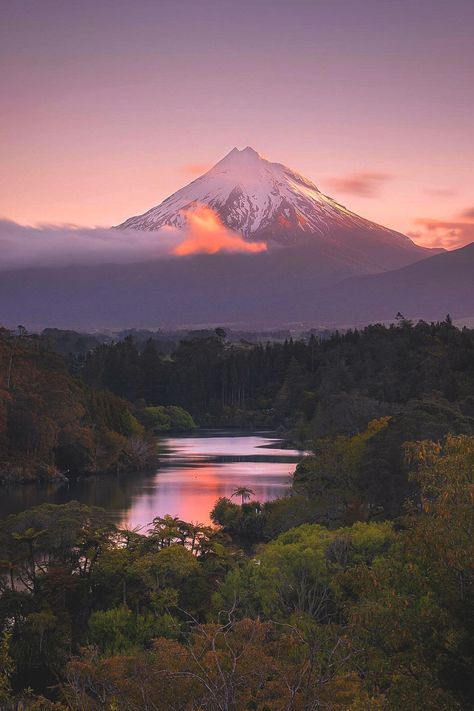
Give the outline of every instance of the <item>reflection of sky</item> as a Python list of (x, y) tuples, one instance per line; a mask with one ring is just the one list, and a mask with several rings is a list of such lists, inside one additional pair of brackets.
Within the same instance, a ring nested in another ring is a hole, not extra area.
[(253, 436), (203, 436), (180, 438), (171, 438), (167, 440), (166, 447), (172, 450), (177, 457), (199, 456), (239, 456), (260, 455), (299, 456), (299, 451), (278, 448), (278, 442), (262, 436), (255, 435)]
[(189, 521), (209, 522), (209, 513), (218, 497), (231, 495), (237, 487), (244, 486), (253, 490), (257, 499), (263, 502), (282, 495), (289, 483), (290, 477), (301, 454), (297, 451), (264, 446), (279, 443), (263, 435), (247, 435), (238, 432), (233, 436), (226, 432), (215, 432), (192, 436), (166, 438), (161, 443), (161, 463), (156, 473), (138, 472), (131, 475), (87, 477), (62, 486), (27, 485), (5, 489), (0, 498), (0, 518), (47, 502), (60, 504), (75, 500), (87, 505), (103, 507), (112, 521), (133, 527), (138, 526), (146, 528), (155, 516), (169, 513)]
[[(295, 464), (287, 460), (292, 457), (298, 458), (299, 453), (293, 450), (271, 449), (261, 449), (262, 445), (268, 444), (270, 440), (257, 436), (239, 437), (203, 437), (170, 439), (165, 443), (171, 450), (170, 459), (153, 477), (145, 481), (132, 498), (132, 502), (122, 521), (131, 527), (145, 526), (157, 515), (170, 514), (189, 521), (209, 522), (209, 513), (217, 499), (222, 496), (229, 497), (237, 487), (244, 486), (254, 491), (255, 499), (266, 501), (282, 495), (288, 486)], [(258, 457), (259, 461), (239, 461), (240, 457)], [(217, 461), (222, 457), (236, 457), (238, 461)], [(266, 453), (273, 461), (260, 461)]]

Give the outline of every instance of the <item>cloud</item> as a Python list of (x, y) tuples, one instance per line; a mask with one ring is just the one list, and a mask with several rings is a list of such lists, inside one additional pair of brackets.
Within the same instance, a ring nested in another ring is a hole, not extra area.
[(222, 222), (216, 212), (206, 206), (202, 205), (186, 213), (187, 223), (187, 228), (184, 240), (173, 250), (174, 254), (181, 256), (198, 253), (213, 254), (219, 252), (260, 252), (266, 250), (266, 243), (247, 242), (238, 234), (228, 229)]
[(450, 189), (436, 188), (438, 189), (429, 189), (425, 190), (425, 193), (432, 196), (437, 197), (452, 197), (457, 195), (457, 191)]
[(110, 262), (111, 263), (136, 262), (144, 259), (155, 258), (169, 254), (182, 236), (176, 231), (161, 230), (160, 234), (135, 230), (124, 231), (113, 229), (91, 229), (70, 225), (43, 225), (36, 227), (24, 226), (8, 220), (0, 220), (0, 270), (34, 266), (58, 266), (74, 264), (90, 265)]
[(234, 233), (224, 226), (215, 212), (203, 205), (187, 213), (187, 227), (182, 230), (171, 227), (165, 227), (158, 231), (126, 230), (98, 228), (93, 229), (70, 225), (43, 225), (35, 227), (21, 225), (12, 221), (0, 218), (0, 271), (28, 267), (80, 265), (95, 265), (109, 263), (132, 263), (165, 257), (178, 256), (196, 253), (239, 252), (257, 252), (266, 249), (266, 244), (245, 242), (240, 235)]
[(474, 207), (472, 207), (467, 209), (461, 213), (461, 217), (471, 220), (474, 220)]
[(474, 241), (474, 222), (456, 221), (447, 221), (425, 218), (418, 218), (415, 222), (418, 228), (408, 233), (418, 244), (429, 247), (442, 247), (446, 249), (455, 249), (461, 247)]
[(379, 193), (383, 185), (393, 177), (388, 174), (366, 171), (362, 171), (338, 177), (330, 178), (329, 183), (334, 190), (337, 191), (365, 197), (376, 197)]
[(190, 163), (181, 166), (181, 172), (188, 175), (198, 176), (208, 171), (212, 166), (212, 164), (204, 163)]

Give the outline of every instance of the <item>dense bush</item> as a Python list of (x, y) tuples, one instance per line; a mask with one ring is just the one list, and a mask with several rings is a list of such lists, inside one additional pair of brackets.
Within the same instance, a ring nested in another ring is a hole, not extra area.
[(423, 322), (413, 325), (407, 321), (388, 327), (377, 325), (328, 337), (251, 346), (227, 343), (223, 332), (219, 328), (214, 335), (196, 336), (183, 340), (169, 357), (162, 357), (151, 339), (143, 349), (130, 338), (114, 344), (102, 345), (87, 355), (81, 373), (86, 383), (99, 388), (107, 388), (133, 402), (143, 397), (149, 405), (178, 405), (185, 408), (200, 422), (238, 424), (250, 423), (290, 427), (304, 439), (342, 434), (349, 436), (365, 428), (369, 421), (396, 414), (408, 401), (437, 397), (458, 405), (465, 415), (474, 411), (472, 404), (474, 385), (474, 330), (456, 329), (448, 319), (443, 323), (430, 324)]
[(175, 431), (180, 432), (195, 430), (197, 426), (190, 414), (180, 407), (170, 405), (168, 406), (147, 406), (139, 411), (140, 420), (151, 430), (157, 433), (162, 433)]
[(43, 478), (56, 478), (64, 474), (68, 476), (107, 471), (133, 470), (144, 467), (156, 460), (156, 450), (153, 442), (133, 414), (130, 404), (108, 391), (93, 391), (69, 374), (62, 358), (48, 350), (39, 338), (22, 333), (18, 336), (4, 330), (0, 334), (0, 480), (14, 481)]
[[(404, 452), (420, 491), (419, 505), (409, 507), (401, 526), (386, 522), (360, 522), (335, 529), (308, 523), (289, 529), (246, 555), (221, 530), (193, 525), (168, 516), (154, 520), (147, 536), (106, 523), (103, 511), (72, 503), (62, 506), (46, 505), (9, 517), (0, 524), (0, 557), (4, 574), (0, 579), (0, 627), (4, 634), (0, 652), (0, 703), (4, 709), (85, 709), (92, 711), (155, 709), (159, 711), (181, 711), (185, 709), (299, 711), (407, 711), (473, 711), (472, 667), (474, 663), (474, 551), (473, 534), (474, 438), (450, 435), (441, 443), (425, 441), (407, 444)], [(257, 504), (235, 504), (222, 499), (214, 509), (234, 520), (239, 509), (257, 514)]]

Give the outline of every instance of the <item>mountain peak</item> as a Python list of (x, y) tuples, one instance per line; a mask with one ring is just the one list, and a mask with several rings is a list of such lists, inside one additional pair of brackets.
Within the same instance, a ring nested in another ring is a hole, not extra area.
[(242, 149), (235, 147), (208, 171), (144, 214), (129, 219), (118, 227), (154, 231), (168, 225), (180, 229), (185, 228), (189, 211), (203, 205), (215, 211), (226, 227), (238, 233), (246, 240), (284, 245), (323, 243), (350, 253), (350, 259), (359, 259), (358, 252), (368, 251), (378, 255), (373, 263), (373, 270), (402, 266), (430, 254), (429, 250), (416, 246), (408, 237), (362, 218), (319, 191), (314, 183), (280, 163), (273, 163), (262, 157), (250, 145)]
[(236, 147), (233, 148), (226, 157), (230, 156), (231, 155), (241, 154), (252, 155), (256, 157), (261, 158), (261, 157), (258, 152), (253, 149), (252, 147), (248, 146), (242, 149), (239, 149)]
[(262, 156), (250, 146), (246, 147), (239, 152), (248, 156), (251, 156), (255, 158), (262, 159)]
[(230, 164), (253, 163), (263, 160), (259, 153), (249, 146), (241, 150), (235, 147), (220, 161), (213, 167)]

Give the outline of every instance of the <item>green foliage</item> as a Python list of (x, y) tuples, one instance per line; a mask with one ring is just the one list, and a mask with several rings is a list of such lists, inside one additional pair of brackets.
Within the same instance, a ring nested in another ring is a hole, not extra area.
[(171, 405), (167, 406), (149, 406), (140, 411), (140, 417), (143, 423), (150, 429), (157, 433), (176, 431), (186, 432), (197, 428), (196, 424), (190, 414), (185, 410), (178, 406)]
[(212, 521), (217, 524), (223, 527), (224, 530), (234, 536), (254, 542), (263, 539), (263, 535), (265, 519), (262, 511), (262, 507), (260, 503), (256, 501), (251, 501), (247, 503), (236, 504), (226, 497), (221, 497), (216, 503), (210, 514)]
[[(46, 505), (9, 518), (0, 525), (0, 555), (4, 569), (13, 571), (13, 577), (3, 579), (0, 601), (0, 625), (7, 634), (1, 651), (5, 672), (0, 678), (4, 696), (10, 704), (12, 671), (18, 688), (35, 684), (35, 692), (49, 692), (47, 684), (60, 677), (64, 696), (73, 709), (141, 708), (144, 693), (147, 705), (157, 709), (184, 708), (212, 691), (212, 711), (232, 695), (235, 711), (261, 707), (277, 711), (288, 693), (293, 711), (325, 707), (341, 711), (400, 711), (421, 708), (431, 711), (473, 711), (472, 672), (474, 661), (474, 546), (473, 542), (474, 438), (450, 435), (441, 442), (422, 441), (404, 446), (406, 460), (419, 491), (419, 505), (410, 505), (401, 525), (371, 520), (333, 529), (313, 522), (290, 528), (245, 557), (222, 533), (168, 516), (156, 518), (146, 536), (104, 524), (103, 512), (73, 503), (63, 506)], [(213, 515), (242, 531), (255, 516), (264, 522), (273, 509), (219, 499)], [(388, 429), (377, 425), (348, 445), (352, 460), (360, 461), (363, 445)], [(299, 496), (271, 504), (292, 514), (293, 498), (298, 509)], [(34, 709), (49, 702), (20, 693)]]
[(263, 534), (265, 541), (274, 538), (281, 533), (304, 523), (317, 523), (325, 518), (325, 510), (317, 499), (293, 493), (292, 494), (275, 500), (269, 501), (263, 504), (262, 510), (264, 519), (263, 528)]
[(23, 334), (19, 337), (2, 330), (0, 336), (0, 371), (5, 377), (0, 376), (0, 480), (12, 481), (36, 479), (60, 479), (65, 473), (68, 477), (112, 470), (131, 470), (148, 466), (156, 460), (156, 452), (143, 427), (132, 413), (130, 404), (110, 392), (91, 390), (67, 373), (65, 362), (56, 354), (51, 352), (40, 338)]
[[(209, 332), (182, 341), (170, 356), (162, 359), (152, 344), (143, 350), (133, 340), (102, 346), (88, 356), (82, 375), (86, 382), (111, 389), (118, 394), (132, 399), (143, 398), (150, 418), (156, 417), (156, 430), (172, 428), (162, 409), (174, 406), (182, 407), (203, 426), (277, 427), (285, 435), (316, 451), (317, 458), (303, 462), (295, 478), (296, 491), (313, 499), (314, 507), (326, 514), (325, 522), (333, 526), (373, 516), (396, 516), (401, 514), (404, 500), (415, 493), (416, 487), (408, 482), (410, 471), (403, 460), (403, 443), (411, 440), (440, 438), (451, 432), (458, 434), (474, 434), (474, 330), (458, 330), (447, 318), (445, 322), (412, 324), (404, 320), (393, 326), (373, 325), (363, 330), (332, 334), (328, 337), (252, 346), (226, 343), (222, 334)], [(370, 431), (371, 423), (380, 423), (379, 431)], [(248, 516), (244, 525), (252, 523)]]
[[(0, 695), (2, 708), (56, 709), (59, 695), (72, 707), (94, 711), (195, 708), (272, 711), (326, 708), (335, 711), (474, 711), (472, 676), (474, 665), (474, 437), (474, 340), (472, 331), (458, 331), (449, 323), (374, 327), (324, 340), (295, 341), (253, 348), (230, 347), (220, 331), (182, 342), (169, 359), (161, 359), (153, 342), (138, 348), (132, 339), (100, 348), (88, 358), (82, 377), (103, 390), (92, 392), (69, 376), (59, 358), (44, 349), (39, 339), (1, 335), (0, 358), (10, 376), (0, 387), (0, 453), (53, 467), (71, 462), (76, 471), (139, 466), (146, 454), (143, 423), (160, 429), (165, 417), (189, 423), (185, 408), (207, 423), (218, 417), (272, 421), (309, 439), (315, 452), (298, 467), (289, 496), (262, 504), (248, 499), (252, 494), (242, 486), (233, 499), (219, 498), (211, 512), (214, 528), (168, 516), (154, 518), (146, 535), (119, 529), (108, 523), (103, 511), (75, 504), (38, 506), (0, 522)], [(133, 409), (120, 397), (146, 398)]]
[(337, 614), (337, 607), (334, 600), (337, 586), (337, 573), (362, 561), (370, 565), (379, 555), (384, 554), (393, 542), (394, 536), (391, 525), (387, 523), (357, 523), (350, 527), (333, 531), (318, 525), (305, 524), (282, 534), (265, 546), (259, 555), (254, 580), (255, 589), (264, 613), (269, 616), (287, 617), (295, 613), (305, 613), (321, 621), (327, 621)]
[[(126, 605), (102, 611), (97, 611), (92, 614), (89, 620), (89, 629), (88, 638), (90, 643), (96, 645), (102, 654), (113, 655), (130, 653), (133, 649), (142, 648), (150, 642), (153, 638), (166, 636), (166, 632), (170, 633), (169, 622), (173, 620), (169, 616), (161, 620), (150, 613), (135, 615)], [(175, 633), (177, 628), (175, 623)]]
[(146, 559), (149, 569), (151, 575), (156, 576), (165, 587), (177, 587), (184, 578), (197, 571), (198, 567), (198, 563), (195, 556), (183, 546), (177, 545), (172, 545), (159, 551)]
[(97, 387), (105, 387), (132, 401), (142, 398), (152, 405), (180, 405), (203, 423), (286, 425), (308, 440), (340, 434), (350, 436), (364, 429), (370, 420), (394, 414), (400, 404), (437, 395), (467, 407), (474, 386), (474, 330), (458, 330), (448, 321), (435, 324), (421, 322), (414, 326), (405, 322), (392, 326), (372, 325), (361, 331), (334, 334), (327, 338), (311, 338), (249, 347), (227, 344), (221, 333), (207, 334), (183, 340), (169, 358), (161, 358), (152, 343), (144, 351), (130, 339), (114, 344), (100, 346), (88, 356), (82, 374), (85, 381)]
[(458, 406), (438, 397), (419, 401), (410, 401), (401, 412), (393, 416), (387, 426), (370, 439), (363, 457), (359, 480), (361, 494), (372, 508), (387, 516), (396, 516), (402, 513), (404, 500), (417, 494), (417, 483), (412, 479), (410, 483), (411, 465), (404, 456), (404, 444), (409, 441), (414, 441), (427, 439), (436, 441), (441, 440), (449, 434), (469, 434), (473, 432), (473, 420), (463, 414)]
[(11, 676), (14, 670), (14, 664), (10, 654), (10, 645), (11, 635), (5, 631), (2, 636), (0, 647), (0, 703), (8, 700), (11, 696), (12, 689), (11, 688)]
[(351, 606), (351, 614), (358, 641), (367, 651), (364, 660), (370, 689), (385, 687), (389, 710), (400, 711), (407, 708), (442, 709), (474, 709), (474, 698), (471, 672), (474, 661), (473, 631), (474, 577), (473, 559), (474, 555), (473, 532), (474, 438), (450, 435), (441, 443), (426, 442), (414, 443), (407, 447), (407, 456), (416, 468), (414, 475), (421, 489), (422, 512), (411, 512), (406, 520), (406, 529), (398, 537), (398, 544), (372, 569), (354, 570), (350, 577), (358, 598)]
[(213, 599), (213, 608), (217, 610), (231, 608), (235, 603), (243, 614), (254, 616), (264, 615), (269, 618), (284, 621), (294, 617), (308, 616), (324, 625), (343, 618), (341, 599), (342, 592), (340, 576), (344, 571), (360, 564), (371, 565), (386, 554), (397, 538), (390, 523), (358, 523), (349, 527), (332, 530), (320, 525), (306, 524), (287, 531), (259, 549), (254, 559), (245, 561), (230, 571)]
[(342, 435), (331, 438), (317, 440), (314, 444), (314, 456), (304, 458), (297, 467), (294, 478), (294, 489), (303, 492), (312, 498), (324, 499), (328, 524), (333, 519), (362, 515), (361, 506), (363, 466), (364, 458), (371, 440), (388, 427), (391, 420), (390, 416), (369, 422), (365, 430), (350, 437)]
[(225, 575), (231, 564), (231, 556), (224, 548), (222, 534), (202, 525), (189, 523), (168, 517), (155, 519), (148, 535), (119, 530), (108, 521), (103, 510), (71, 502), (64, 505), (45, 504), (0, 521), (0, 560), (7, 577), (0, 579), (0, 632), (6, 635), (1, 651), (4, 673), (0, 678), (2, 694), (9, 694), (10, 675), (15, 669), (15, 683), (21, 687), (31, 686), (37, 691), (45, 692), (64, 672), (66, 661), (85, 644), (93, 645), (103, 654), (127, 654), (147, 646), (158, 636), (172, 638), (181, 634), (186, 618), (184, 610), (195, 616), (203, 616), (208, 609), (213, 588)]

